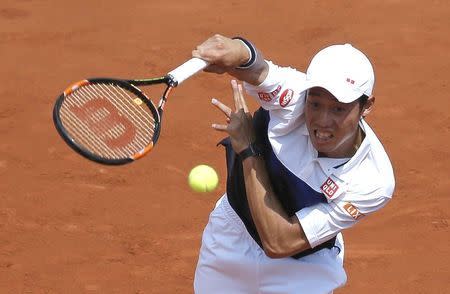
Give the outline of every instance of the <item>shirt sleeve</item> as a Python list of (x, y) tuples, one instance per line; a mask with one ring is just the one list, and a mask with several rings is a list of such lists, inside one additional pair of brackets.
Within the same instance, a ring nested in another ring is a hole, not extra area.
[(300, 125), (303, 121), (303, 117), (305, 101), (306, 78), (305, 74), (291, 67), (282, 67), (275, 64), (270, 61), (265, 61), (268, 63), (269, 69), (267, 77), (260, 85), (256, 86), (244, 82), (244, 87), (249, 95), (253, 97), (260, 106), (270, 112), (271, 125), (269, 127), (269, 134), (273, 137), (285, 135)]
[(314, 247), (334, 237), (341, 231), (345, 229), (350, 228), (366, 216), (373, 213), (386, 205), (392, 196), (383, 193), (384, 188), (365, 194), (359, 194), (347, 193), (329, 203), (321, 203), (308, 207), (302, 209), (296, 213), (298, 219), (311, 246)]

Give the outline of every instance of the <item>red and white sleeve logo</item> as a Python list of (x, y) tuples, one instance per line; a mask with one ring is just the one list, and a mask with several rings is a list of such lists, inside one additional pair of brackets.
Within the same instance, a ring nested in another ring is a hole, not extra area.
[(290, 89), (285, 89), (287, 90), (284, 90), (282, 94), (281, 94), (279, 99), (279, 103), (281, 107), (285, 107), (289, 104), (293, 97), (294, 91)]
[(267, 102), (270, 102), (272, 99), (269, 93), (263, 92), (258, 92), (258, 95), (259, 99)]
[(338, 189), (339, 187), (329, 176), (326, 181), (322, 184), (321, 189), (326, 196), (331, 199)]
[(281, 89), (281, 85), (278, 85), (276, 89), (275, 90), (271, 92), (271, 94), (273, 97), (277, 96)]
[(281, 88), (281, 87), (279, 84), (276, 89), (269, 93), (265, 92), (258, 92), (258, 95), (259, 99), (264, 101), (269, 102), (272, 100), (272, 97), (276, 97), (279, 92), (280, 92)]

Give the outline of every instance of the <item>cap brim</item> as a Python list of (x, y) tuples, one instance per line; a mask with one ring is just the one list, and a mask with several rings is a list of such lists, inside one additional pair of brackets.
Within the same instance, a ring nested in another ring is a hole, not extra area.
[(312, 80), (306, 80), (304, 91), (308, 90), (315, 87), (319, 87), (324, 89), (331, 93), (339, 102), (344, 103), (350, 103), (356, 100), (361, 97), (364, 93), (355, 89), (342, 89), (342, 85), (339, 86), (334, 84), (335, 83), (329, 81), (325, 82), (326, 81)]

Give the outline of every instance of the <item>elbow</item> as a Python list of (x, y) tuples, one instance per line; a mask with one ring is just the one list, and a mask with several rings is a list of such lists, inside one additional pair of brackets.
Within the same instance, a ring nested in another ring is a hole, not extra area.
[(282, 258), (287, 257), (287, 256), (279, 254), (280, 253), (271, 252), (273, 251), (268, 251), (264, 250), (265, 253), (267, 257), (271, 258), (272, 259), (278, 259)]
[(276, 259), (280, 258), (289, 257), (301, 252), (311, 247), (310, 246), (308, 241), (303, 230), (300, 225), (295, 215), (290, 221), (289, 226), (279, 227), (269, 230), (261, 230), (259, 235), (261, 239), (262, 248), (266, 255), (270, 258)]
[(266, 256), (273, 259), (277, 259), (287, 257), (289, 257), (298, 253), (308, 248), (305, 247), (307, 246), (302, 246), (299, 248), (293, 248), (287, 244), (276, 242), (267, 242), (262, 242), (264, 252)]
[(279, 246), (275, 246), (271, 244), (267, 244), (267, 242), (264, 242), (263, 245), (263, 249), (266, 256), (273, 259), (282, 258), (286, 257), (287, 256), (285, 251)]

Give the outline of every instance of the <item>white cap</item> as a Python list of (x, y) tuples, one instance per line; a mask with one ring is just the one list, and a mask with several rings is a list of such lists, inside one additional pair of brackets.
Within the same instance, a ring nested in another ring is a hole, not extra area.
[(368, 58), (360, 51), (348, 43), (343, 45), (333, 45), (325, 48), (318, 52), (313, 58), (307, 70), (306, 77), (307, 89), (314, 87), (320, 87), (326, 89), (342, 103), (349, 103), (354, 101), (364, 94), (368, 96), (372, 95), (375, 77), (372, 65)]

